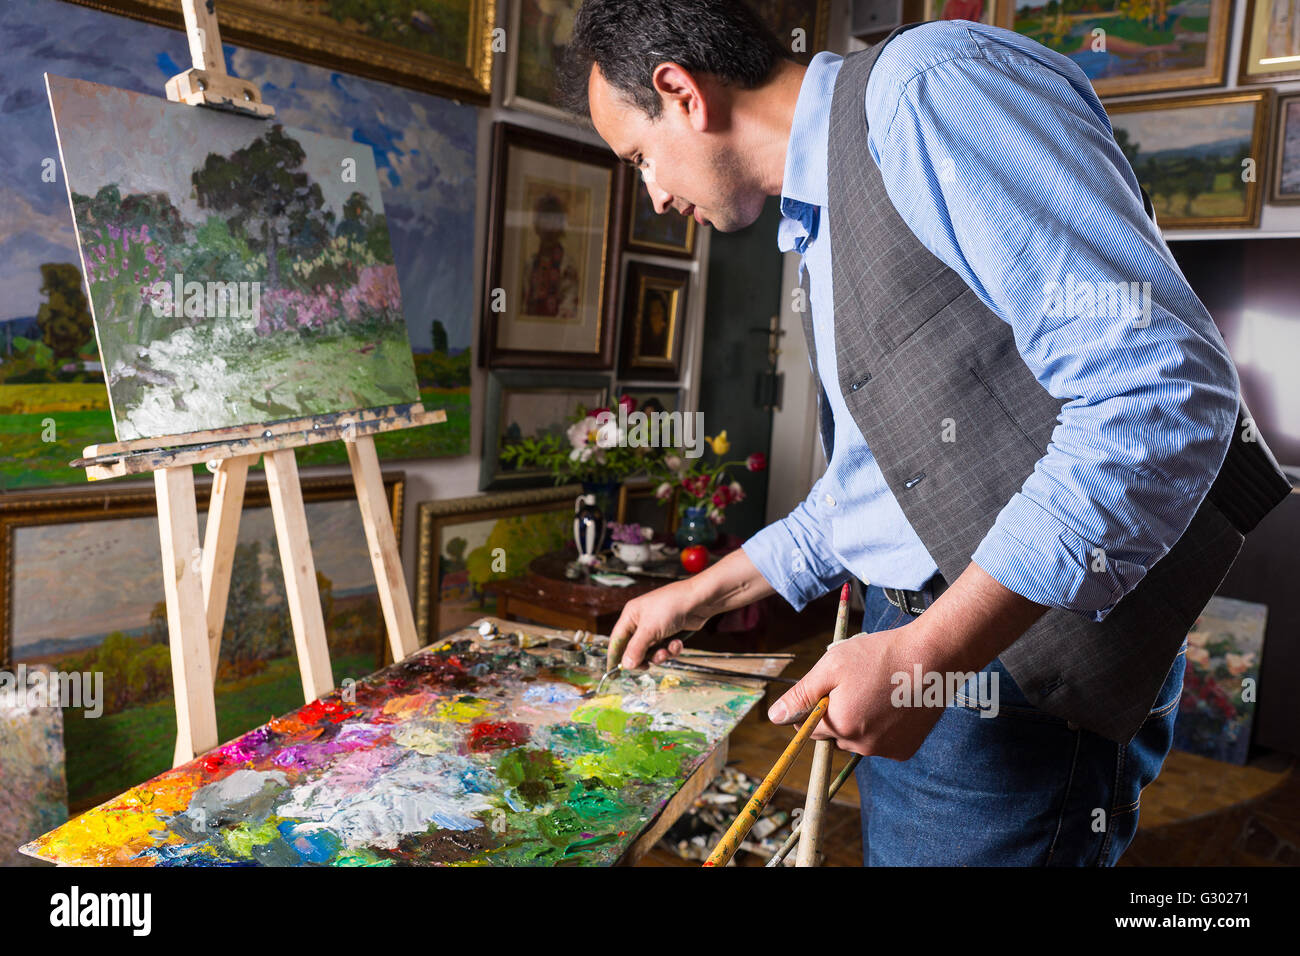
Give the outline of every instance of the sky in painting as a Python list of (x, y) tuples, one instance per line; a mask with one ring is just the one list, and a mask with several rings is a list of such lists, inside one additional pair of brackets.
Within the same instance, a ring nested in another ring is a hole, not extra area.
[[(432, 319), (443, 321), (453, 350), (470, 346), (473, 302), (473, 254), (477, 111), (437, 97), (226, 44), (230, 72), (257, 83), (282, 124), (371, 146), (391, 233), (411, 342), (417, 350), (430, 348)], [(166, 79), (190, 66), (184, 34), (56, 0), (7, 0), (0, 4), (0, 48), (6, 52), (0, 67), (0, 168), (8, 173), (0, 182), (0, 320), (35, 315), (40, 303), (40, 263), (79, 262), (62, 169), (54, 183), (42, 181), (43, 162), (59, 156), (43, 79), (44, 71), (161, 97)]]
[(1254, 122), (1254, 104), (1230, 104), (1144, 111), (1133, 113), (1114, 113), (1110, 117), (1113, 128), (1127, 130), (1131, 140), (1139, 143), (1144, 154), (1155, 152), (1216, 144), (1231, 140), (1250, 141)]
[[(12, 634), (15, 660), (22, 659), (24, 644), (47, 639), (70, 639), (147, 626), (152, 608), (164, 598), (159, 570), (157, 518), (145, 517), (16, 528), (14, 551), (24, 571), (14, 579)], [(308, 503), (306, 507), (316, 569), (330, 579), (336, 593), (373, 585), (374, 581), (359, 510), (354, 500)], [(268, 565), (277, 548), (270, 508), (256, 507), (243, 511), (239, 542), (261, 541), (263, 566)], [(76, 588), (67, 587), (69, 567), (87, 569)]]

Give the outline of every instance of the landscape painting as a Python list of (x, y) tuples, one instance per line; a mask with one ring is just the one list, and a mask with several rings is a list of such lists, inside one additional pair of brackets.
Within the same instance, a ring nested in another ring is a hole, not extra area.
[[(46, 71), (159, 96), (167, 79), (190, 65), (183, 33), (55, 0), (11, 0), (0, 6), (0, 45), (8, 52), (0, 66), (0, 164), (21, 174), (0, 178), (0, 490), (86, 482), (83, 473), (67, 466), (86, 446), (113, 440), (114, 431), (51, 114), (42, 74)], [(474, 249), (477, 122), (475, 109), (406, 89), (228, 45), (224, 48), (231, 73), (257, 83), (283, 125), (365, 145), (374, 159), (421, 397), (427, 408), (447, 411), (446, 424), (378, 435), (376, 442), (382, 460), (446, 457), (470, 453), (470, 377), (474, 295)], [(299, 464), (344, 464), (342, 445), (325, 443), (298, 450)]]
[(1300, 204), (1300, 94), (1289, 94), (1280, 98), (1276, 130), (1277, 140), (1274, 159), (1273, 185), (1269, 201), (1278, 204)]
[[(486, 103), (491, 87), (495, 9), (494, 0), (223, 0), (219, 8), (221, 37), (266, 51), (426, 91)], [(72, 0), (79, 3), (182, 29), (180, 5), (172, 0)]]
[[(9, 622), (3, 665), (45, 666), (61, 672), (103, 672), (103, 714), (94, 718), (74, 707), (64, 711), (68, 797), (72, 809), (82, 809), (170, 767), (176, 731), (156, 507), (151, 487), (50, 496), (36, 507), (0, 496), (0, 529), (9, 573), (0, 583), (0, 618)], [(236, 548), (215, 690), (219, 739), (227, 740), (302, 703), (302, 691), (274, 529), (264, 483), (250, 483)], [(310, 478), (302, 480), (307, 518), (335, 681), (362, 678), (383, 664), (385, 630), (361, 518), (350, 479)], [(401, 528), (401, 481), (387, 475), (388, 493), (396, 508), (394, 527)], [(77, 576), (77, 587), (67, 587), (70, 572)]]
[(31, 859), (20, 854), (19, 847), (65, 822), (68, 818), (61, 711), (58, 707), (36, 706), (0, 696), (0, 867), (35, 865)]
[(47, 74), (48, 88), (118, 440), (156, 437), (417, 402), (419, 395), (375, 165), (369, 151), (350, 142), (244, 117)]
[(1262, 168), (1267, 158), (1266, 130), (1271, 106), (1271, 91), (1259, 90), (1110, 104), (1108, 111), (1116, 140), (1154, 204), (1159, 225), (1164, 228), (1257, 226), (1262, 202)]
[(573, 540), (574, 501), (581, 490), (577, 484), (555, 488), (493, 494), (422, 503), (419, 508), (419, 563), (417, 573), (417, 624), (422, 646), (485, 615), (496, 614), (497, 602), (490, 584), (525, 575), (532, 559), (564, 547)]
[(1232, 0), (1005, 0), (999, 11), (999, 24), (1022, 34), (1070, 58), (1085, 72), (1100, 97), (1218, 85), (1224, 80)]
[(556, 80), (565, 50), (571, 38), (575, 15), (580, 4), (579, 0), (516, 0), (512, 4), (512, 31), (516, 41), (510, 45), (509, 71), (504, 106), (520, 108), (572, 122), (578, 118), (561, 107), (556, 87)]
[(1184, 682), (1174, 733), (1174, 746), (1185, 751), (1240, 765), (1246, 763), (1256, 705), (1255, 687), (1258, 683), (1260, 661), (1267, 622), (1267, 606), (1215, 595), (1201, 614), (1188, 637)]
[(763, 696), (762, 684), (699, 679), (676, 672), (625, 674), (607, 682), (600, 696), (582, 696), (599, 682), (601, 668), (573, 645), (525, 650), (506, 640), (480, 642), (473, 631), (463, 631), (358, 683), (348, 699), (336, 692), (275, 719), (187, 764), (164, 772), (26, 845), (23, 852), (59, 864), (125, 866), (604, 866), (618, 862), (682, 786)]

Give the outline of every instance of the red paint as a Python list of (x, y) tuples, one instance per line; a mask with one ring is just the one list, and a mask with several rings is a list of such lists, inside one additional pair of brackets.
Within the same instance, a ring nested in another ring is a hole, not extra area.
[(351, 705), (343, 703), (337, 699), (328, 698), (314, 701), (301, 708), (298, 712), (298, 716), (305, 724), (314, 724), (326, 720), (335, 723), (340, 723), (361, 713)]
[(473, 752), (481, 752), (504, 749), (522, 745), (529, 739), (530, 730), (527, 725), (509, 721), (482, 721), (471, 726), (469, 737), (469, 749)]

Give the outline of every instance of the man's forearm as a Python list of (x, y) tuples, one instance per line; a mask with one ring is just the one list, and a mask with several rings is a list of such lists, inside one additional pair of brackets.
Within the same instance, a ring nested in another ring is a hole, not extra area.
[(931, 669), (946, 672), (979, 671), (1022, 635), (1048, 608), (1027, 599), (1005, 587), (972, 561), (959, 577), (913, 624), (918, 632), (919, 646)]
[(686, 580), (695, 595), (699, 612), (708, 617), (746, 606), (763, 598), (777, 593), (742, 548), (738, 548), (706, 570)]

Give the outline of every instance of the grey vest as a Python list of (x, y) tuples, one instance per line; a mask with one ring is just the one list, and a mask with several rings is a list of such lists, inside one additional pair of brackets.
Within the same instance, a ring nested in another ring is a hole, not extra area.
[[(845, 58), (834, 92), (830, 121), (828, 199), (832, 253), (838, 386), (902, 510), (949, 583), (957, 579), (1000, 512), (1046, 452), (1063, 403), (1040, 385), (1017, 351), (1011, 327), (986, 307), (964, 281), (921, 243), (894, 209), (866, 144), (865, 89), (878, 52), (899, 30), (875, 46)], [(1249, 415), (1242, 403), (1236, 435), (1214, 485), (1181, 538), (1100, 623), (1052, 608), (999, 657), (1035, 706), (1119, 743), (1128, 741), (1145, 721), (1184, 638), (1237, 556), (1245, 535), (1291, 488), (1265, 444), (1242, 420)], [(819, 386), (819, 424), (826, 457), (833, 455), (833, 422), (823, 386)], [(815, 376), (818, 369), (810, 309), (803, 309), (803, 323)], [(942, 441), (944, 419), (957, 421), (957, 441)]]

